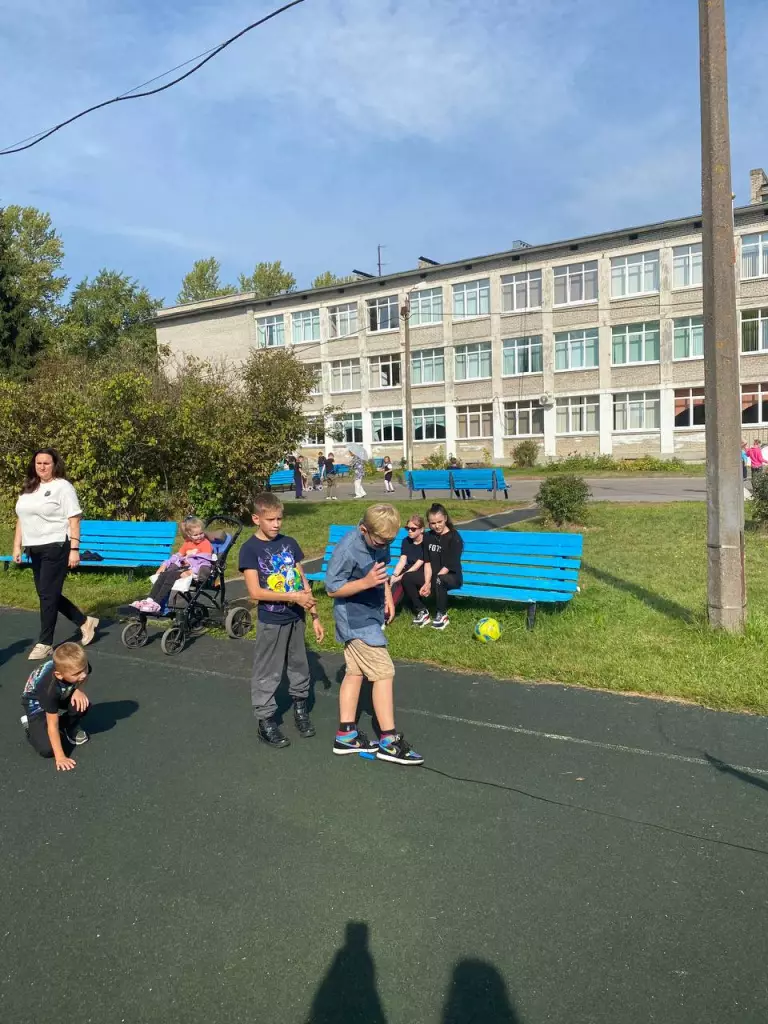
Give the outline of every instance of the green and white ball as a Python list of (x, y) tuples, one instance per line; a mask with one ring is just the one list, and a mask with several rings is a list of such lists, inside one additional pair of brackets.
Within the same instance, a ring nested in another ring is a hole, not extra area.
[(485, 643), (498, 640), (501, 635), (501, 629), (498, 621), (493, 618), (486, 617), (479, 620), (474, 627), (474, 636), (476, 640)]

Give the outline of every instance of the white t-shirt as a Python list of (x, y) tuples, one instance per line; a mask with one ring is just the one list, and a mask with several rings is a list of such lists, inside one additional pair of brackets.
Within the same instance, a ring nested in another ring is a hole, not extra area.
[(41, 483), (34, 492), (20, 495), (15, 510), (20, 520), (22, 529), (22, 543), (23, 547), (65, 542), (68, 536), (68, 518), (82, 514), (76, 493), (71, 483), (63, 479), (54, 479), (47, 483)]

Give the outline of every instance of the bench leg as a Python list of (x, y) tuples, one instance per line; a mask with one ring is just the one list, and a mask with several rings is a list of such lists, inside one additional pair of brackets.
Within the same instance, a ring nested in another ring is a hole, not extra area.
[(426, 501), (426, 495), (424, 490), (421, 491), (422, 495), (422, 500)]
[(528, 630), (533, 630), (535, 625), (536, 615), (536, 603), (529, 603), (527, 610), (527, 618), (526, 625)]

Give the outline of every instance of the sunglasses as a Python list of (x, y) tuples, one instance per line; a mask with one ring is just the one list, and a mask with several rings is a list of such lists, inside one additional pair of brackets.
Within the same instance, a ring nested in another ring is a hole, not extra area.
[(416, 532), (421, 529), (421, 527), (413, 526), (409, 526), (406, 528), (408, 533), (409, 532)]

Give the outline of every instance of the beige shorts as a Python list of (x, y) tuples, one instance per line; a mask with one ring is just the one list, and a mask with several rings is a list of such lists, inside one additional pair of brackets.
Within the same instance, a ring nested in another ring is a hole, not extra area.
[(359, 639), (355, 639), (345, 643), (344, 652), (347, 670), (350, 675), (362, 675), (371, 682), (393, 678), (395, 673), (394, 665), (386, 646), (372, 646)]

